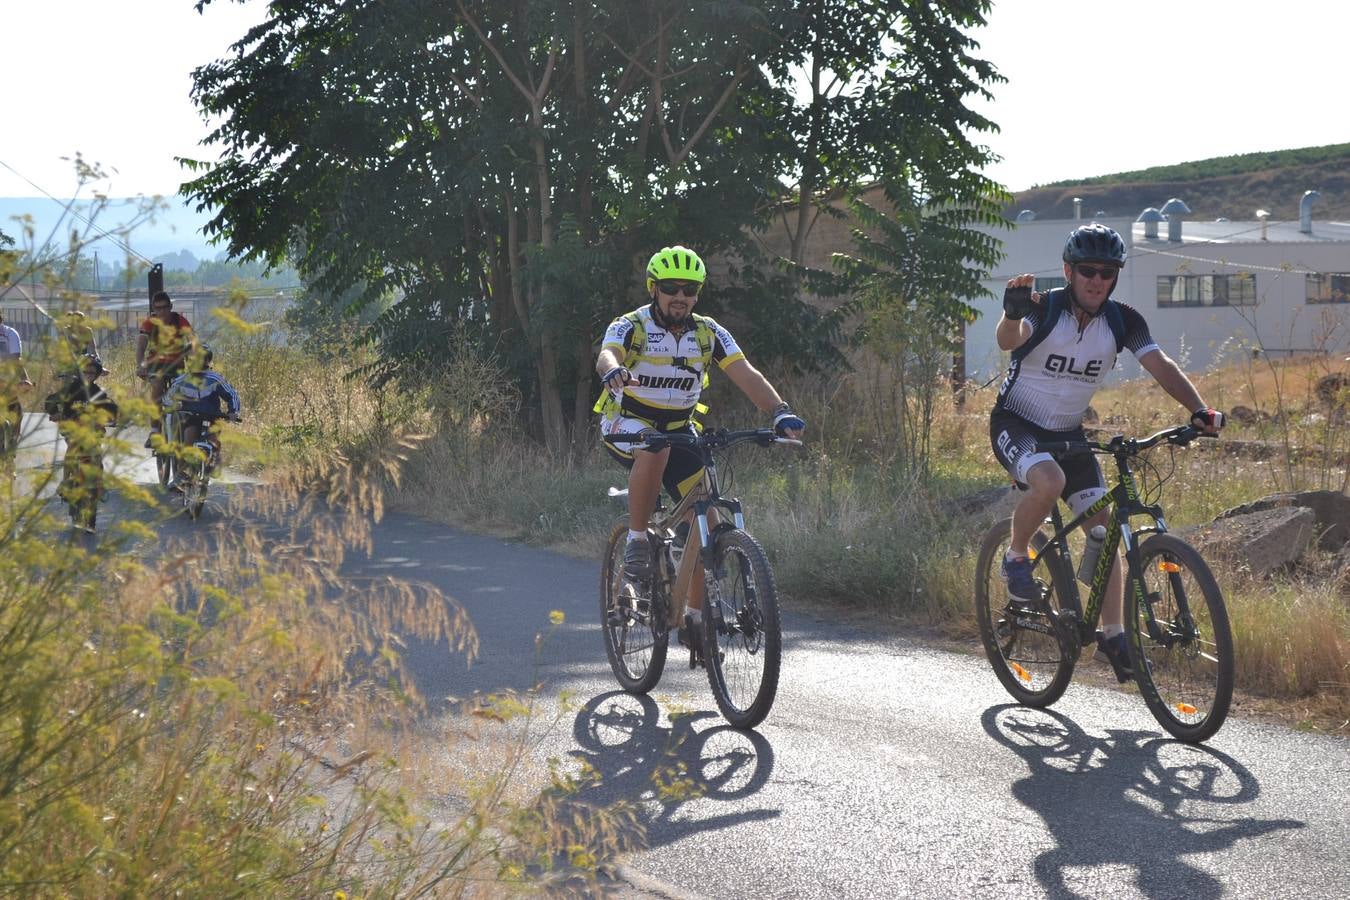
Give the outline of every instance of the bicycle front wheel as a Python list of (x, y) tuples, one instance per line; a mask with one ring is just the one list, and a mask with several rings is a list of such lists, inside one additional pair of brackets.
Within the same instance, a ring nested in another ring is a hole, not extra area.
[[(1044, 708), (1057, 701), (1071, 682), (1075, 659), (1062, 652), (1056, 633), (1056, 622), (1042, 611), (1014, 609), (1001, 573), (1001, 566), (1011, 540), (1011, 519), (994, 524), (986, 534), (977, 560), (975, 602), (978, 625), (986, 654), (996, 675), (1009, 694), (1022, 704)], [(1064, 599), (1072, 576), (1070, 568), (1057, 550), (1045, 546), (1045, 536), (1038, 531), (1031, 544), (1043, 558), (1035, 571), (1037, 580), (1045, 591), (1052, 615), (1078, 618)]]
[(1200, 742), (1212, 736), (1222, 726), (1231, 704), (1235, 662), (1230, 626), (1223, 598), (1214, 576), (1197, 550), (1172, 534), (1158, 534), (1150, 537), (1140, 546), (1142, 584), (1128, 591), (1126, 621), (1133, 624), (1130, 645), (1131, 664), (1142, 695), (1152, 714), (1169, 734), (1186, 742)]
[(781, 628), (774, 578), (763, 549), (747, 532), (737, 529), (719, 531), (714, 542), (714, 572), (706, 573), (707, 601), (704, 605), (704, 657), (711, 687), (720, 712), (736, 728), (753, 728), (766, 718), (775, 700), (781, 664)]
[(207, 467), (205, 463), (197, 465), (191, 477), (183, 487), (184, 504), (191, 519), (198, 519), (205, 504), (209, 480)]
[(659, 682), (666, 661), (669, 636), (664, 603), (653, 597), (639, 597), (637, 589), (622, 573), (624, 551), (628, 533), (627, 519), (615, 524), (610, 534), (602, 568), (600, 591), (600, 617), (607, 656), (613, 672), (620, 685), (631, 694), (646, 694)]

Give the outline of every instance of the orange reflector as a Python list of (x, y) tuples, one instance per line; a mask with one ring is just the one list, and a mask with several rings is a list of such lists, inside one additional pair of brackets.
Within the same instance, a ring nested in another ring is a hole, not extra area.
[(1009, 661), (1009, 665), (1020, 680), (1030, 683), (1031, 679), (1031, 674), (1017, 663)]
[(1033, 548), (1028, 548), (1029, 559), (1034, 561), (1037, 557), (1037, 551)]
[(1181, 703), (1176, 703), (1175, 708), (1183, 714), (1192, 715), (1198, 712), (1197, 708), (1189, 704), (1183, 702)]
[(1175, 562), (1167, 561), (1159, 561), (1158, 568), (1162, 571), (1175, 574), (1181, 572), (1181, 566)]

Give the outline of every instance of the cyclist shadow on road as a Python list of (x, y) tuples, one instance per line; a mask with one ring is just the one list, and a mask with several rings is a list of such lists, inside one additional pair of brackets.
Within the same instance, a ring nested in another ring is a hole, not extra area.
[[(747, 822), (773, 819), (781, 815), (777, 809), (747, 808), (744, 802), (768, 782), (774, 763), (773, 751), (763, 735), (722, 725), (696, 730), (695, 724), (716, 714), (705, 712), (678, 714), (662, 725), (660, 708), (652, 698), (613, 691), (592, 698), (574, 720), (574, 738), (579, 748), (569, 752), (590, 774), (586, 785), (571, 800), (583, 807), (631, 802), (640, 833), (631, 842), (642, 849), (667, 844), (684, 837)], [(692, 815), (686, 805), (703, 801), (736, 801), (736, 811), (717, 815)]]
[(981, 719), (987, 734), (1025, 760), (1031, 773), (1013, 785), (1013, 796), (1043, 819), (1057, 845), (1034, 859), (1035, 876), (1050, 898), (1080, 897), (1065, 879), (1069, 867), (1129, 866), (1135, 870), (1135, 886), (1145, 897), (1219, 898), (1225, 891), (1217, 878), (1185, 861), (1188, 854), (1213, 853), (1274, 831), (1304, 827), (1306, 823), (1290, 819), (1266, 820), (1219, 814), (1217, 807), (1252, 803), (1261, 791), (1256, 778), (1236, 760), (1211, 748), (1162, 738), (1150, 731), (1111, 730), (1102, 738), (1090, 736), (1071, 720), (1055, 712), (1008, 704), (989, 708)]

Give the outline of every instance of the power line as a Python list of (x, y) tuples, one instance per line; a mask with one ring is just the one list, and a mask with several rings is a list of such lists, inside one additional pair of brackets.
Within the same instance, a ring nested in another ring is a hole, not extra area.
[(129, 255), (138, 258), (149, 265), (153, 265), (153, 261), (143, 256), (113, 233), (101, 230), (88, 218), (75, 209), (72, 200), (69, 204), (57, 198), (15, 169), (3, 160), (0, 160), (0, 165), (31, 186), (53, 202), (63, 206), (65, 212), (81, 221), (96, 232), (99, 238), (105, 238), (112, 242)]

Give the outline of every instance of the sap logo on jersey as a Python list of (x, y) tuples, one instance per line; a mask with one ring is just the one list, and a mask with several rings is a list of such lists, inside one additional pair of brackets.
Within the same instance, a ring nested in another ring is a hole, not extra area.
[(644, 375), (638, 375), (638, 382), (641, 387), (661, 389), (671, 389), (681, 391), (688, 391), (692, 390), (695, 382), (695, 378), (679, 377), (660, 377)]
[(1045, 368), (1048, 372), (1082, 376), (1089, 378), (1096, 378), (1103, 371), (1104, 361), (1099, 359), (1090, 360), (1085, 363), (1081, 363), (1074, 357), (1068, 357), (1057, 354), (1050, 354), (1046, 360)]

